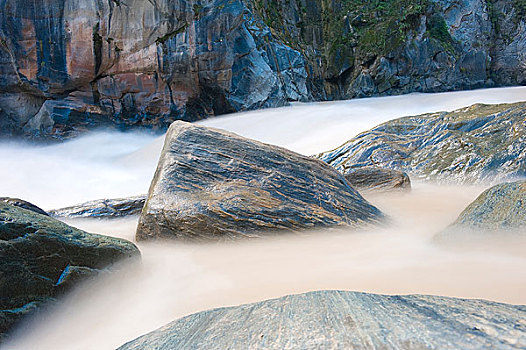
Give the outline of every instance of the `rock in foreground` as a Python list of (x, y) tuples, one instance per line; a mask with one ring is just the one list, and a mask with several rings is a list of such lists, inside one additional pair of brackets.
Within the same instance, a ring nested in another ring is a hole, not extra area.
[(144, 205), (146, 199), (146, 195), (141, 195), (132, 197), (113, 199), (104, 199), (96, 200), (68, 207), (49, 211), (50, 215), (57, 217), (96, 217), (100, 218), (109, 217), (120, 217), (140, 214)]
[(499, 184), (485, 191), (461, 213), (457, 220), (447, 229), (445, 233), (462, 232), (486, 232), (507, 230), (526, 234), (526, 180), (516, 182)]
[(228, 132), (175, 121), (169, 129), (157, 169), (138, 225), (137, 240), (156, 238), (174, 238), (195, 240), (226, 239), (257, 236), (262, 231), (291, 230), (333, 225), (357, 225), (380, 220), (383, 215), (379, 210), (371, 205), (336, 171), (322, 162), (284, 149), (244, 138)]
[(121, 346), (118, 350), (177, 349), (520, 349), (526, 346), (525, 307), (478, 300), (469, 300), (430, 296), (391, 296), (339, 291), (321, 291), (298, 295), (294, 295), (247, 305), (205, 311), (185, 317)]
[(369, 191), (377, 191), (381, 192), (385, 191), (402, 190), (411, 190), (411, 184), (409, 176), (405, 172), (390, 169), (375, 167), (361, 167), (359, 168), (351, 168), (344, 175), (351, 185), (357, 189)]
[(23, 316), (34, 311), (41, 305), (54, 299), (58, 295), (77, 282), (92, 276), (120, 260), (140, 256), (139, 250), (132, 243), (124, 240), (86, 233), (54, 219), (16, 206), (0, 203), (0, 340), (15, 324)]
[(317, 157), (343, 172), (353, 167), (378, 166), (404, 171), (414, 176), (427, 179), (435, 179), (446, 182), (467, 183), (502, 180), (526, 176), (526, 102), (516, 104), (484, 105), (480, 104), (450, 112), (443, 112), (396, 119), (380, 125), (357, 136), (335, 150), (323, 153)]

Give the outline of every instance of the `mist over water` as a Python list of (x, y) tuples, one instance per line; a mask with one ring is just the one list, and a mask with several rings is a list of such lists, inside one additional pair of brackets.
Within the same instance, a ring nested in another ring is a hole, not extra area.
[[(413, 191), (363, 195), (392, 219), (388, 226), (359, 231), (327, 229), (256, 240), (222, 244), (138, 243), (143, 257), (141, 264), (123, 265), (118, 272), (81, 285), (52, 310), (26, 322), (5, 349), (113, 349), (132, 339), (185, 315), (207, 309), (258, 301), (290, 294), (323, 289), (338, 289), (390, 294), (428, 294), (485, 299), (526, 305), (526, 240), (521, 236), (473, 237), (458, 243), (438, 244), (432, 242), (432, 237), (452, 223), (463, 209), (484, 190), (484, 186), (441, 186), (431, 183), (413, 183)], [(157, 162), (162, 140), (148, 134), (95, 133), (60, 145), (37, 147), (20, 144), (0, 144), (0, 154), (12, 170), (0, 169), (0, 194), (27, 199), (47, 209), (76, 203), (80, 201), (146, 193)], [(243, 135), (290, 148), (305, 154), (317, 153), (337, 146), (353, 136), (380, 123), (399, 116), (459, 108), (477, 102), (497, 103), (526, 100), (526, 87), (428, 95), (415, 95), (315, 104), (301, 104), (280, 109), (250, 112), (207, 120), (203, 124), (227, 129)], [(87, 219), (68, 219), (67, 223), (84, 230), (133, 240), (138, 217), (109, 220)]]

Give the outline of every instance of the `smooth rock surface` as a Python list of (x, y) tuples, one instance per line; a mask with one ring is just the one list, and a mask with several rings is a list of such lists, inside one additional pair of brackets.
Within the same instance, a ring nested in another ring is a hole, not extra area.
[(125, 240), (86, 233), (54, 219), (16, 206), (0, 203), (0, 340), (22, 317), (35, 311), (43, 304), (54, 301), (57, 296), (78, 282), (108, 269), (113, 264), (124, 259), (136, 258), (141, 255), (135, 245)]
[(409, 176), (405, 172), (390, 169), (375, 167), (360, 167), (358, 168), (354, 168), (348, 169), (344, 175), (351, 185), (359, 190), (374, 191), (411, 190), (411, 184)]
[(118, 350), (219, 349), (406, 349), (522, 349), (526, 346), (526, 307), (479, 300), (471, 300), (419, 295), (407, 296), (391, 296), (339, 291), (320, 291), (298, 295), (294, 295), (247, 305), (205, 311), (182, 318), (121, 346)]
[(526, 235), (526, 180), (509, 183), (505, 183), (494, 186), (485, 191), (462, 212), (454, 223), (446, 229), (445, 233), (462, 232), (475, 232), (480, 233), (498, 231), (510, 231)]
[(195, 240), (212, 239), (219, 240), (259, 236), (263, 231), (294, 230), (334, 225), (360, 225), (381, 220), (384, 214), (371, 205), (336, 171), (322, 162), (285, 149), (244, 138), (232, 133), (182, 122), (174, 122), (168, 131), (159, 162), (137, 230), (137, 239), (172, 238)]
[(23, 208), (43, 215), (49, 215), (45, 211), (33, 204), (24, 200), (17, 198), (4, 197), (0, 197), (0, 202)]
[(403, 171), (414, 177), (457, 183), (493, 182), (526, 177), (526, 102), (512, 104), (490, 105), (475, 105), (454, 111), (429, 114), (392, 120), (360, 134), (336, 149), (316, 156), (344, 173), (353, 167), (370, 166), (378, 166)]
[(126, 198), (104, 199), (96, 200), (68, 207), (58, 209), (50, 210), (49, 215), (56, 217), (96, 217), (100, 218), (107, 217), (120, 217), (140, 214), (144, 205), (146, 199), (146, 195), (141, 195)]

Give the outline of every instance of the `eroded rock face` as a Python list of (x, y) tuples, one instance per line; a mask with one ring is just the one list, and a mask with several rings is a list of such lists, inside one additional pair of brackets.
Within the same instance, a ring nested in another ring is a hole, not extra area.
[(176, 121), (169, 129), (159, 162), (137, 230), (137, 239), (171, 238), (193, 240), (219, 240), (255, 237), (270, 231), (303, 229), (332, 225), (359, 225), (369, 222), (376, 222), (382, 219), (382, 213), (361, 197), (339, 173), (322, 162), (284, 149), (244, 138), (232, 133)]
[(505, 0), (390, 0), (379, 2), (332, 1), (218, 0), (125, 0), (42, 0), (37, 2), (2, 0), (0, 18), (0, 132), (9, 135), (23, 135), (35, 138), (67, 138), (97, 127), (133, 128), (141, 127), (164, 131), (175, 119), (191, 121), (214, 115), (243, 110), (277, 106), (300, 100), (324, 100), (415, 92), (431, 92), (519, 84), (525, 84), (526, 26), (523, 5)]
[(345, 172), (354, 167), (369, 166), (378, 166), (403, 171), (415, 177), (460, 183), (494, 182), (526, 176), (526, 103), (494, 105), (475, 105), (452, 112), (444, 112), (397, 119), (380, 125), (355, 137), (337, 149), (317, 155), (321, 159), (341, 171)]
[(390, 169), (375, 167), (360, 167), (358, 168), (354, 168), (348, 169), (344, 176), (352, 186), (360, 190), (383, 192), (386, 191), (409, 190), (411, 189), (411, 184), (409, 176), (405, 172)]
[(121, 346), (118, 350), (179, 349), (378, 349), (520, 349), (526, 346), (523, 320), (526, 315), (526, 307), (479, 300), (471, 300), (432, 296), (392, 296), (340, 291), (319, 291), (298, 295), (293, 295), (252, 304), (206, 311), (187, 316)]
[(195, 120), (211, 115), (241, 110), (283, 105), (287, 100), (307, 99), (305, 64), (300, 53), (273, 40), (266, 26), (252, 15), (240, 0), (220, 0), (208, 1), (174, 0), (147, 1), (141, 0), (114, 1), (70, 0), (48, 0), (30, 3), (11, 0), (1, 2), (3, 10), (0, 16), (0, 119), (9, 133), (20, 133), (36, 137), (69, 137), (96, 126), (116, 126), (122, 128), (138, 126), (164, 130), (174, 119)]
[(458, 218), (441, 236), (450, 236), (460, 232), (473, 233), (490, 233), (496, 231), (511, 231), (515, 233), (526, 234), (526, 180), (509, 183), (505, 183), (494, 186), (485, 191), (460, 214)]
[(140, 214), (144, 205), (146, 199), (146, 195), (141, 195), (126, 198), (108, 199), (104, 199), (96, 200), (60, 209), (50, 210), (49, 214), (56, 217), (84, 217), (113, 218)]
[(0, 340), (22, 317), (35, 311), (39, 306), (51, 301), (58, 295), (80, 281), (104, 271), (113, 264), (123, 259), (138, 258), (140, 254), (136, 246), (125, 240), (86, 233), (54, 219), (16, 206), (0, 203)]

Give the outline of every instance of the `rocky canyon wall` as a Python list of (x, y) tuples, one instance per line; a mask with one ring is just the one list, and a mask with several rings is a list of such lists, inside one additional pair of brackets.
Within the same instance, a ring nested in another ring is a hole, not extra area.
[(119, 128), (143, 127), (162, 131), (176, 119), (191, 121), (229, 112), (285, 105), (290, 101), (322, 100), (402, 93), (416, 91), (431, 92), (526, 83), (526, 24), (524, 17), (526, 6), (522, 0), (505, 1), (489, 0), (389, 0), (368, 2), (349, 0), (44, 0), (30, 1), (0, 0), (0, 130), (3, 135), (22, 135), (33, 138), (67, 138), (97, 127), (111, 126)]

